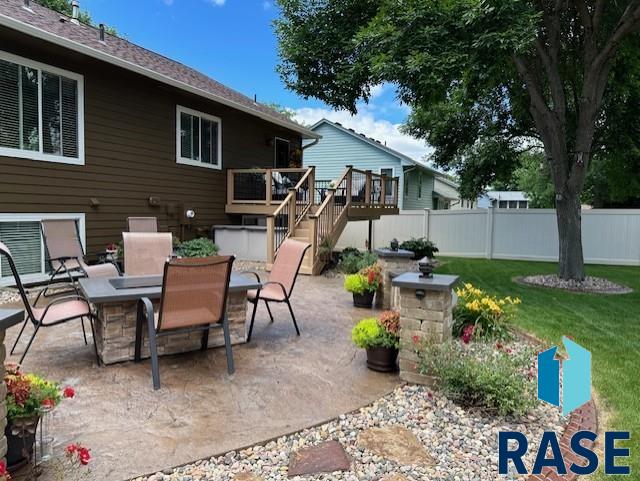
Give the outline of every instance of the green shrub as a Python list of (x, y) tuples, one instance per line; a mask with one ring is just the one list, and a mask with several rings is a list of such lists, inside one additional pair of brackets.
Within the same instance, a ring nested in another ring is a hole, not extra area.
[(532, 364), (535, 357), (533, 350), (528, 350), (518, 355), (485, 343), (477, 343), (467, 346), (459, 342), (450, 342), (442, 344), (429, 343), (419, 346), (417, 350), (420, 359), (419, 369), (422, 374), (438, 377), (439, 386), (448, 397), (464, 407), (480, 407), (503, 416), (508, 415), (523, 415), (535, 406), (535, 383), (532, 374)]
[(503, 339), (511, 337), (509, 327), (517, 313), (517, 306), (521, 303), (520, 299), (511, 297), (499, 298), (488, 294), (484, 291), (475, 287), (468, 282), (461, 288), (455, 289), (458, 297), (458, 302), (454, 310), (453, 334), (458, 337), (463, 335), (466, 328), (475, 338), (494, 338)]
[(219, 250), (218, 246), (209, 239), (204, 237), (182, 242), (177, 249), (177, 254), (181, 257), (208, 257), (217, 255)]
[(352, 330), (352, 340), (357, 347), (365, 349), (378, 348), (376, 347), (394, 348), (398, 348), (398, 336), (386, 330), (380, 323), (378, 319), (374, 318), (367, 318), (361, 320)]
[(345, 276), (344, 286), (345, 290), (351, 293), (359, 295), (363, 294), (364, 292), (368, 290), (368, 285), (367, 280), (362, 274), (357, 273)]
[(338, 265), (338, 269), (345, 274), (354, 274), (360, 271), (364, 268), (372, 265), (376, 263), (379, 257), (374, 253), (366, 251), (362, 252), (354, 248), (345, 248), (341, 253)]
[(418, 260), (424, 257), (433, 258), (435, 257), (435, 253), (439, 252), (439, 250), (434, 243), (424, 238), (411, 238), (410, 240), (402, 242), (399, 247), (402, 249), (408, 250), (414, 252), (414, 256), (413, 258)]

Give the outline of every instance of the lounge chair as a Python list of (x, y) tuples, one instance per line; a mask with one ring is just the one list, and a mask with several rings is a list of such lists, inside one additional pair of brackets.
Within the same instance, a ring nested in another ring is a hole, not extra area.
[[(247, 342), (250, 342), (258, 304), (260, 300), (263, 300), (268, 311), (271, 322), (275, 321), (269, 307), (269, 302), (286, 303), (289, 309), (297, 335), (299, 336), (300, 332), (290, 302), (291, 295), (305, 254), (311, 245), (306, 243), (290, 239), (284, 241), (279, 249), (270, 273), (268, 282), (264, 283), (260, 290), (252, 290), (248, 291), (248, 301), (254, 304), (250, 327)], [(257, 273), (251, 272), (257, 279), (260, 283), (260, 278)]]
[(112, 263), (108, 263), (93, 265), (87, 265), (84, 259), (84, 253), (77, 226), (76, 221), (72, 219), (52, 219), (41, 221), (42, 236), (44, 241), (47, 259), (51, 268), (51, 275), (47, 286), (39, 293), (35, 303), (36, 305), (41, 295), (48, 297), (47, 292), (52, 282), (61, 276), (66, 276), (73, 286), (76, 293), (75, 283), (76, 277), (118, 277), (120, 273), (116, 265)]
[(135, 352), (135, 362), (140, 362), (144, 325), (147, 325), (154, 391), (160, 388), (160, 380), (157, 347), (157, 338), (179, 332), (202, 331), (201, 348), (204, 352), (207, 348), (210, 328), (222, 327), (225, 343), (228, 373), (233, 375), (234, 369), (228, 319), (226, 311), (229, 284), (234, 257), (230, 256), (218, 257), (176, 259), (165, 263), (161, 300), (158, 314), (154, 314), (153, 304), (149, 298), (142, 298), (138, 304)]
[(132, 233), (158, 233), (158, 222), (156, 217), (128, 217), (127, 220), (128, 227), (128, 231)]
[(131, 233), (123, 232), (124, 258), (124, 271), (127, 276), (139, 276), (162, 275), (166, 261), (171, 257), (173, 249), (172, 238), (172, 233)]
[(22, 363), (36, 335), (41, 327), (48, 327), (71, 321), (76, 319), (80, 319), (82, 326), (85, 344), (88, 345), (84, 323), (84, 317), (88, 318), (91, 326), (97, 362), (100, 363), (97, 350), (92, 312), (88, 301), (80, 295), (72, 295), (55, 298), (43, 308), (38, 308), (30, 304), (9, 249), (4, 244), (0, 242), (0, 254), (6, 258), (12, 273), (26, 312), (25, 320), (11, 350), (12, 355), (28, 323), (33, 323), (35, 329), (18, 363)]

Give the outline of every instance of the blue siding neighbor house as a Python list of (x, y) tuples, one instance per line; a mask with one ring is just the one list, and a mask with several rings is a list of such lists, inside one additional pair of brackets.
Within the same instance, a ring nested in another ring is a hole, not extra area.
[(430, 209), (448, 207), (450, 202), (443, 200), (434, 188), (436, 178), (444, 175), (424, 164), (390, 148), (378, 141), (358, 133), (338, 123), (323, 119), (309, 129), (322, 136), (318, 142), (307, 146), (304, 150), (303, 163), (305, 167), (315, 166), (316, 170), (315, 176), (316, 180), (337, 180), (344, 171), (346, 165), (351, 165), (355, 168), (385, 174), (391, 177), (399, 177), (399, 198), (398, 207), (403, 210)]

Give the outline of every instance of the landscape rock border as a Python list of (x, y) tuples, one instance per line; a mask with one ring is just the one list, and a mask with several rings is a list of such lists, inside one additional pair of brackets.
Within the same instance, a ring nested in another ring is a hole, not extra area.
[(623, 285), (618, 284), (603, 278), (587, 276), (582, 283), (575, 281), (566, 281), (561, 279), (555, 274), (520, 276), (511, 279), (516, 283), (522, 285), (567, 291), (581, 293), (611, 295), (619, 295), (632, 293), (633, 289)]

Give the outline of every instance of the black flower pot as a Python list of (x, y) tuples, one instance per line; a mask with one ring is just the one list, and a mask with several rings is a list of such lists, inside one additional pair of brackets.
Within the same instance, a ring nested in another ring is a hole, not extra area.
[(379, 347), (377, 348), (372, 348), (366, 349), (367, 357), (367, 365), (369, 369), (380, 372), (392, 372), (397, 370), (396, 360), (398, 355), (398, 350), (394, 348)]
[(7, 439), (7, 446), (6, 463), (8, 471), (14, 471), (29, 462), (32, 458), (36, 437), (36, 430), (39, 418), (37, 416), (32, 418), (21, 418), (8, 422), (4, 432)]
[(353, 293), (353, 301), (355, 307), (366, 308), (371, 308), (373, 303), (375, 292), (366, 292), (362, 294)]

